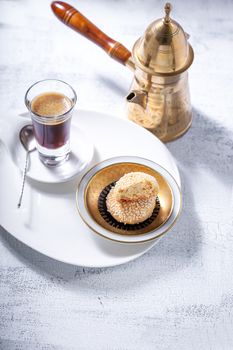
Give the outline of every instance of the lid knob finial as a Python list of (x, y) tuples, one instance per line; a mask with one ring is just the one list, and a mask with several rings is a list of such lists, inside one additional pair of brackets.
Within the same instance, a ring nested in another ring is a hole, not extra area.
[(171, 3), (166, 3), (164, 7), (165, 13), (165, 18), (164, 16), (165, 23), (169, 23), (170, 21), (170, 13), (172, 9), (172, 7)]

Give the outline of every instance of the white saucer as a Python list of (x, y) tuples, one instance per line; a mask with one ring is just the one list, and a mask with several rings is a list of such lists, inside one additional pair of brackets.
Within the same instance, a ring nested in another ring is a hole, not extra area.
[[(53, 167), (45, 166), (40, 160), (37, 150), (30, 153), (28, 170), (27, 171), (27, 177), (34, 180), (47, 183), (55, 183), (68, 181), (70, 179), (83, 171), (91, 161), (94, 153), (94, 148), (91, 142), (89, 142), (87, 135), (75, 125), (71, 125), (71, 131), (70, 142), (71, 152), (68, 160), (59, 166)], [(24, 168), (26, 152), (18, 137), (20, 129), (25, 125), (30, 123), (30, 116), (26, 113), (21, 115), (21, 118), (16, 119), (14, 127), (14, 132), (10, 131), (11, 135), (7, 136), (5, 132), (5, 137), (8, 137), (8, 146), (12, 155), (12, 159), (22, 172)], [(12, 138), (9, 144), (10, 137)]]
[[(14, 133), (19, 120), (25, 122), (25, 118), (15, 115), (8, 115), (8, 124), (0, 116), (0, 198), (5, 199), (0, 201), (0, 222), (3, 227), (16, 238), (34, 249), (54, 259), (75, 265), (93, 267), (104, 267), (122, 264), (139, 257), (154, 245), (160, 238), (149, 242), (138, 244), (124, 244), (110, 241), (94, 233), (83, 221), (79, 215), (76, 208), (75, 194), (79, 179), (81, 175), (68, 182), (56, 184), (48, 184), (35, 181), (26, 181), (25, 190), (21, 209), (17, 208), (22, 178), (21, 172), (12, 160), (12, 154), (7, 151), (6, 147), (11, 150), (10, 135)], [(89, 166), (90, 167), (103, 160), (118, 156), (137, 156), (150, 159), (168, 170), (180, 185), (179, 173), (173, 158), (163, 143), (150, 133), (141, 127), (125, 119), (116, 118), (105, 114), (87, 111), (79, 111), (74, 114), (73, 125), (77, 126), (86, 133), (95, 146), (94, 158)]]

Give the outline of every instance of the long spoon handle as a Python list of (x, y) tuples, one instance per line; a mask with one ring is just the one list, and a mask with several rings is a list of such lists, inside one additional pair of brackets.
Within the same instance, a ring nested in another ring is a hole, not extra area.
[(27, 150), (26, 156), (25, 165), (23, 173), (23, 179), (22, 184), (21, 191), (18, 204), (19, 205), (17, 205), (19, 209), (21, 206), (24, 190), (25, 183), (27, 170), (28, 166), (28, 163), (29, 153)]

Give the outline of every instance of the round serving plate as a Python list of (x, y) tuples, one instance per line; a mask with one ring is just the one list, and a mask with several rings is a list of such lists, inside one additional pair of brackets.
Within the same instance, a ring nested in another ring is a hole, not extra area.
[[(13, 134), (19, 119), (24, 117), (16, 115), (8, 115), (7, 120), (0, 119), (0, 194), (1, 198), (0, 205), (0, 224), (12, 235), (19, 240), (37, 251), (57, 260), (76, 265), (90, 267), (104, 267), (122, 264), (137, 258), (151, 248), (160, 238), (139, 244), (124, 244), (108, 240), (98, 235), (84, 223), (76, 208), (76, 190), (81, 178), (88, 169), (84, 170), (70, 181), (63, 183), (53, 183), (49, 184), (27, 179), (25, 186), (25, 191), (21, 208), (17, 209), (17, 205), (22, 179), (22, 173), (13, 161), (14, 157), (8, 144), (11, 131)], [(175, 179), (180, 187), (180, 179), (178, 170), (174, 160), (170, 153), (162, 142), (146, 130), (127, 120), (96, 112), (78, 110), (74, 112), (72, 124), (84, 132), (95, 146), (94, 156), (88, 168), (90, 168), (103, 161), (112, 157), (125, 156), (136, 156), (148, 159), (155, 162), (167, 170)]]
[[(140, 243), (150, 241), (160, 236), (170, 229), (175, 223), (181, 211), (181, 195), (179, 187), (175, 180), (168, 171), (156, 163), (141, 157), (129, 156), (122, 156), (108, 159), (98, 164), (88, 171), (81, 180), (78, 187), (76, 197), (78, 210), (83, 220), (93, 231), (102, 236), (111, 240), (123, 243)], [(131, 172), (143, 172), (152, 176), (156, 179), (159, 186), (159, 192), (157, 198), (158, 206), (156, 214), (148, 224), (145, 222), (140, 225), (121, 225), (110, 216), (107, 210), (100, 210), (99, 205), (99, 199), (102, 192), (105, 188), (119, 180), (124, 175)]]

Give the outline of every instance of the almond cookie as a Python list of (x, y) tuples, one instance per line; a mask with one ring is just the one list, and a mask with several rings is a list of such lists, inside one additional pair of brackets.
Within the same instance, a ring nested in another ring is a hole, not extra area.
[(126, 224), (137, 224), (142, 222), (149, 218), (152, 214), (156, 204), (156, 196), (151, 196), (147, 199), (139, 199), (135, 201), (120, 201), (117, 199), (115, 187), (110, 190), (110, 191), (107, 197), (106, 203), (107, 209), (114, 218), (119, 222)]
[(133, 201), (137, 200), (142, 199), (146, 200), (152, 197), (156, 197), (158, 193), (158, 184), (155, 178), (152, 176), (143, 172), (131, 172), (126, 174), (120, 178), (117, 182), (115, 186), (115, 196), (118, 201)]

